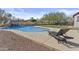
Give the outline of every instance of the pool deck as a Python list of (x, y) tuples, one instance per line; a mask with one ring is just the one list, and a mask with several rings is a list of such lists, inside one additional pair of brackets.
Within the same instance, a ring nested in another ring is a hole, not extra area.
[[(57, 40), (53, 37), (52, 37), (47, 33), (49, 32), (26, 32), (16, 31), (18, 30), (14, 31), (16, 30), (10, 30), (13, 32), (26, 38), (28, 38), (34, 41), (40, 43), (38, 44), (42, 44), (50, 47), (53, 48), (64, 51), (79, 51), (79, 32), (76, 30), (69, 30), (67, 34), (72, 37), (74, 37), (74, 39), (69, 39), (68, 41), (72, 42), (69, 44), (58, 44)], [(47, 28), (54, 31), (58, 31), (60, 29), (54, 28)], [(45, 26), (45, 28), (46, 28), (46, 27)]]

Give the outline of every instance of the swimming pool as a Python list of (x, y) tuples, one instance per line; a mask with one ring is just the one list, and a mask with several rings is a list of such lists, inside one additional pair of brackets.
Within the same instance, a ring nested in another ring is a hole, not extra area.
[(44, 28), (32, 26), (9, 26), (11, 27), (7, 27), (3, 29), (15, 30), (18, 30), (24, 32), (44, 32), (49, 30)]

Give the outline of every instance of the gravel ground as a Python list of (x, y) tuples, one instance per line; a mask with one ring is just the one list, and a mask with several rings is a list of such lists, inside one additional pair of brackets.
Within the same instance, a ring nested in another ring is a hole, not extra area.
[(35, 42), (30, 40), (31, 39), (25, 38), (14, 33), (9, 31), (4, 31), (0, 30), (0, 51), (49, 51), (51, 50), (46, 47), (39, 44)]

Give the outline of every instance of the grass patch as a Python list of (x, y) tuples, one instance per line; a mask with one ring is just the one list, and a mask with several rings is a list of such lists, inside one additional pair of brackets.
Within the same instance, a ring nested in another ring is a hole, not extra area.
[(61, 25), (38, 25), (41, 26), (46, 27), (57, 28), (72, 28), (73, 26)]
[(73, 26), (63, 25), (37, 25), (39, 26), (52, 28), (66, 28), (67, 29), (68, 28), (72, 30), (78, 30), (79, 32), (79, 28)]

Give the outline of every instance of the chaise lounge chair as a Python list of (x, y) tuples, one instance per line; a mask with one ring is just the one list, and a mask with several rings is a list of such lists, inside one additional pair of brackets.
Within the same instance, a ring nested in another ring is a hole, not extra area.
[(59, 32), (49, 31), (48, 30), (50, 36), (51, 35), (52, 36), (59, 41), (57, 42), (59, 43), (63, 42), (61, 43), (67, 43), (67, 40), (65, 39), (73, 39), (73, 37), (70, 37), (66, 35), (66, 31), (67, 32), (71, 29), (60, 29)]

